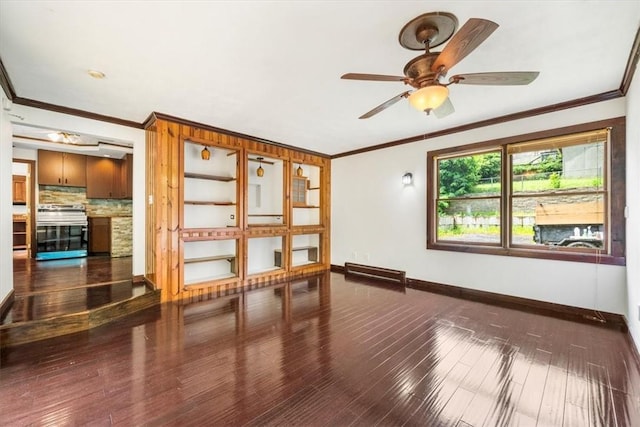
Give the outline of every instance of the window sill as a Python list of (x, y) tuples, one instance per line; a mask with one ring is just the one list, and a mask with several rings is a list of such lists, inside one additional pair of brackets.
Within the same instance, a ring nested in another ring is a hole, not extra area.
[(427, 242), (427, 250), (439, 250), (457, 252), (474, 253), (492, 255), (509, 256), (540, 259), (589, 263), (611, 265), (626, 266), (626, 261), (625, 257), (614, 256), (605, 254), (566, 251), (558, 249), (540, 248), (542, 249), (506, 248), (491, 246), (485, 246), (469, 244), (456, 244)]

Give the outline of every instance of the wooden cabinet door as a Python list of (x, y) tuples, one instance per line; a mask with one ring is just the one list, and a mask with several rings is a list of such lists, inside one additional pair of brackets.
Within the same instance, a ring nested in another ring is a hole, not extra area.
[(27, 203), (27, 197), (26, 176), (20, 175), (13, 175), (12, 179), (13, 195), (13, 204), (17, 204), (22, 205)]
[(87, 175), (86, 190), (87, 198), (100, 198), (104, 199), (113, 198), (113, 180), (114, 168), (112, 160), (107, 158), (88, 156), (87, 161)]
[(86, 157), (85, 155), (70, 153), (63, 153), (63, 185), (67, 186), (84, 187), (86, 186)]
[(38, 175), (38, 179), (37, 183), (40, 185), (63, 185), (63, 153), (44, 150), (38, 150), (37, 171)]
[(114, 199), (122, 198), (121, 169), (121, 160), (108, 158), (91, 156), (87, 156), (86, 165), (86, 190), (87, 198)]
[(107, 217), (93, 218), (88, 218), (89, 226), (89, 253), (111, 253), (111, 219)]
[(299, 206), (303, 207), (307, 205), (306, 193), (307, 187), (307, 177), (293, 177), (292, 186), (292, 199), (294, 207)]
[(127, 154), (121, 161), (120, 166), (120, 197), (124, 199), (131, 199), (132, 197), (133, 159), (131, 154)]

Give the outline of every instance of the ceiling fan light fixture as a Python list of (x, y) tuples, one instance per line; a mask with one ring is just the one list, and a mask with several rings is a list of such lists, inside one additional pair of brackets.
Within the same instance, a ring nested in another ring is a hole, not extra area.
[(410, 94), (408, 100), (413, 107), (418, 110), (428, 112), (437, 108), (447, 99), (449, 92), (448, 87), (437, 84), (426, 86)]

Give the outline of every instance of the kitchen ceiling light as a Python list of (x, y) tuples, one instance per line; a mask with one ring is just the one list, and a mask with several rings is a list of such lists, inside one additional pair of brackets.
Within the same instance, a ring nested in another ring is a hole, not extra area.
[(55, 142), (70, 143), (76, 143), (80, 140), (80, 136), (76, 134), (73, 134), (65, 132), (53, 132), (48, 134), (49, 139)]
[(420, 89), (411, 93), (408, 99), (411, 105), (418, 110), (426, 112), (428, 114), (433, 110), (437, 108), (447, 99), (449, 91), (447, 87), (437, 84), (421, 87)]

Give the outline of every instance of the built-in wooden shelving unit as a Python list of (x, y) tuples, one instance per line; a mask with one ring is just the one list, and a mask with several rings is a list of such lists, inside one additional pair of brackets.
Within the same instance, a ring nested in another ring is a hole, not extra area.
[(330, 160), (325, 157), (223, 133), (182, 120), (154, 115), (147, 125), (147, 161), (149, 165), (147, 180), (147, 245), (146, 276), (162, 293), (162, 301), (196, 301), (215, 297), (248, 286), (315, 273), (329, 269), (330, 191)]

